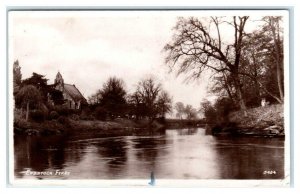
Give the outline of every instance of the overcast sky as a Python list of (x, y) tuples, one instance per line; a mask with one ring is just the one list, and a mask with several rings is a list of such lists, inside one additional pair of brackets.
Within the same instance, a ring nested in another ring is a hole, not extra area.
[(97, 91), (110, 76), (116, 76), (123, 79), (126, 85), (127, 91), (133, 92), (139, 80), (146, 77), (152, 76), (158, 79), (163, 85), (164, 89), (168, 91), (173, 98), (174, 103), (180, 101), (186, 104), (190, 104), (198, 108), (203, 98), (207, 97), (208, 74), (204, 74), (203, 78), (195, 82), (187, 83), (183, 83), (185, 76), (176, 77), (174, 73), (168, 73), (169, 70), (164, 63), (164, 59), (165, 53), (162, 52), (164, 45), (171, 40), (173, 34), (172, 29), (176, 23), (177, 17), (182, 15), (186, 16), (194, 14), (193, 12), (163, 12), (159, 11), (153, 12), (130, 12), (126, 11), (118, 12), (94, 12), (72, 12), (10, 12), (9, 19), (9, 64), (12, 65), (14, 60), (18, 60), (22, 69), (23, 79), (31, 76), (32, 72), (43, 74), (49, 79), (48, 84), (53, 83), (58, 70), (64, 78), (65, 83), (75, 84), (86, 98)]

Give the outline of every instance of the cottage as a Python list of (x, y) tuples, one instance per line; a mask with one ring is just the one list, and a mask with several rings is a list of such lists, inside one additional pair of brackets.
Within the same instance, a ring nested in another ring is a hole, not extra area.
[(62, 92), (63, 94), (63, 96), (66, 102), (65, 103), (66, 106), (71, 109), (81, 109), (82, 105), (87, 104), (87, 101), (81, 93), (76, 87), (74, 84), (68, 84), (64, 83), (64, 80), (60, 72), (58, 72), (54, 81), (55, 86), (56, 84), (56, 89)]

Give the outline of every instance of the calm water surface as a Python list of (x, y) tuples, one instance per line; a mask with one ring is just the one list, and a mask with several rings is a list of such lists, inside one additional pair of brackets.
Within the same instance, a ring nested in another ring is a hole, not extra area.
[[(284, 139), (278, 138), (238, 137), (215, 137), (205, 134), (205, 129), (201, 128), (185, 129), (167, 130), (163, 133), (151, 136), (129, 136), (82, 139), (68, 139), (64, 137), (15, 137), (14, 149), (15, 175), (17, 178), (58, 179), (149, 179), (151, 172), (154, 172), (156, 179), (275, 179), (284, 178)], [(54, 174), (48, 175), (34, 175), (27, 173), (30, 172), (51, 172)], [(56, 169), (60, 172), (70, 172), (66, 174), (55, 175)], [(263, 172), (270, 170), (277, 174), (268, 175)]]

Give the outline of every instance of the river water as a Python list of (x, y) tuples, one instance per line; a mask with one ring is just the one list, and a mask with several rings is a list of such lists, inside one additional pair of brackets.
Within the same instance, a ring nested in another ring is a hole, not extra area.
[(99, 138), (79, 139), (81, 138), (72, 139), (64, 137), (53, 136), (49, 137), (40, 137), (26, 136), (14, 138), (14, 153), (15, 177), (21, 179), (149, 179), (151, 172), (153, 172), (156, 179), (279, 179), (284, 178), (284, 138), (244, 137), (216, 137), (206, 134), (204, 128), (194, 128), (192, 129), (172, 129), (150, 136), (126, 136)]

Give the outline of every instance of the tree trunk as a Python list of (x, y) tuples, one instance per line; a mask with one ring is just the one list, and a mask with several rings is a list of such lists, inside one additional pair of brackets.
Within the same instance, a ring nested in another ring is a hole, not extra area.
[(241, 112), (242, 110), (244, 114), (244, 116), (247, 116), (247, 112), (246, 109), (247, 111), (246, 105), (244, 100), (241, 86), (238, 76), (238, 74), (234, 74), (233, 77), (234, 75), (233, 81), (234, 79), (234, 84), (236, 89), (238, 100)]
[(235, 101), (233, 97), (232, 93), (230, 89), (230, 85), (227, 80), (228, 80), (224, 72), (223, 73), (224, 82), (223, 86), (225, 89), (228, 95), (232, 102), (233, 103), (235, 103)]
[(280, 63), (277, 62), (277, 69), (276, 67), (277, 71), (277, 81), (280, 97), (281, 103), (285, 102), (284, 101), (284, 97), (282, 83), (282, 79), (281, 72)]
[(239, 99), (239, 103), (241, 111), (243, 111), (245, 117), (246, 115), (247, 117), (247, 111), (245, 110), (247, 110), (245, 102), (243, 98), (242, 92), (240, 86), (238, 86), (237, 89), (237, 94)]
[(252, 53), (252, 57), (254, 66), (254, 76), (255, 92), (256, 96), (260, 101), (260, 89), (258, 81), (258, 77), (257, 66), (256, 58), (254, 53)]
[(27, 102), (26, 109), (26, 121), (28, 121), (29, 113), (29, 102)]
[(275, 22), (274, 20), (270, 18), (270, 22), (272, 34), (275, 46), (276, 64), (277, 82), (281, 103), (283, 103), (284, 99), (283, 89), (282, 82), (281, 69), (280, 50), (280, 42), (279, 35), (276, 36)]

